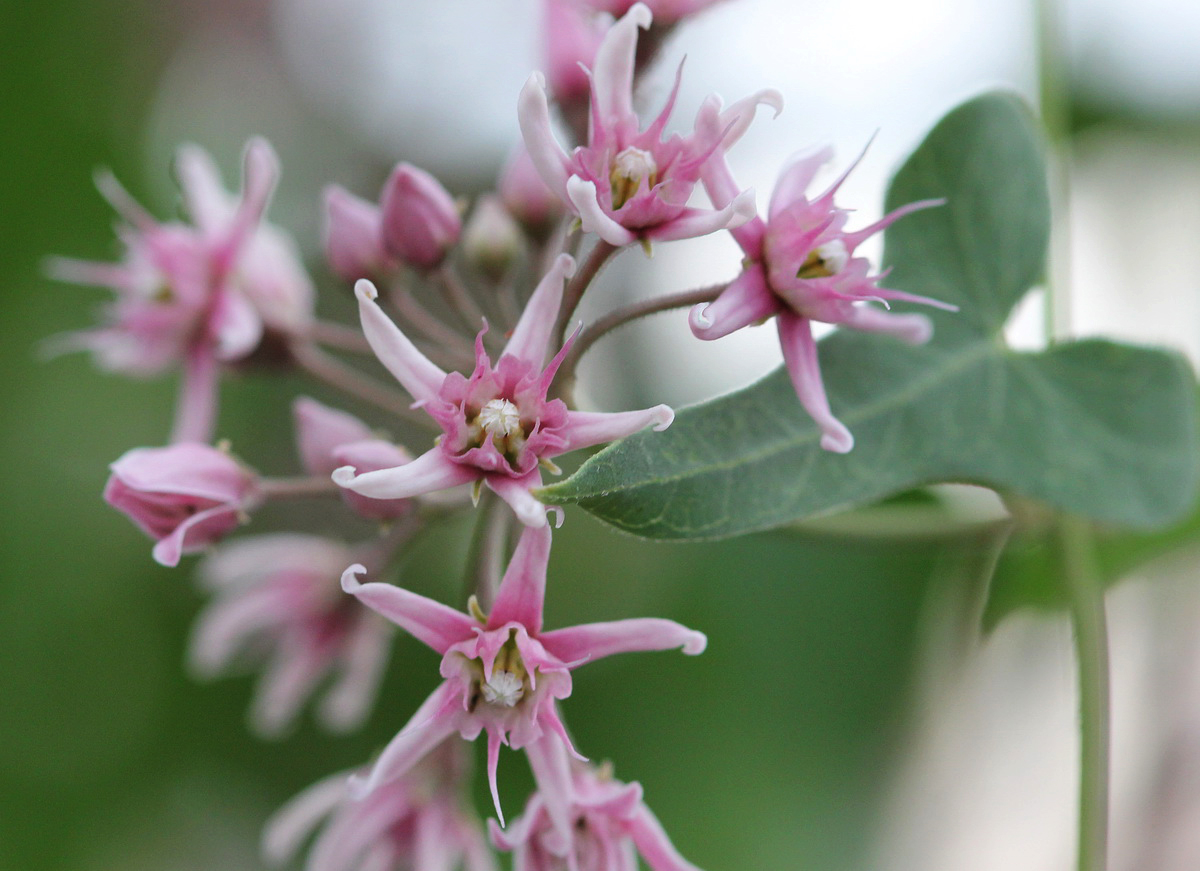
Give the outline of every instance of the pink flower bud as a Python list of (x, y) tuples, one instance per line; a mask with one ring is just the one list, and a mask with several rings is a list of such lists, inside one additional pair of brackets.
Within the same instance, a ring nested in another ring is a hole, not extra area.
[(140, 528), (157, 541), (153, 551), (154, 559), (165, 566), (176, 566), (182, 554), (195, 552), (220, 539), (239, 524), (241, 516), (259, 501), (257, 476), (226, 453), (204, 444), (184, 442), (161, 448), (139, 448), (128, 451), (110, 466), (112, 473), (102, 494), (108, 503), (124, 513)]
[(583, 68), (592, 69), (597, 49), (607, 30), (603, 22), (590, 10), (583, 7), (575, 0), (546, 0), (543, 35), (547, 61), (546, 72), (549, 85), (556, 99), (562, 104), (587, 100), (591, 81)]
[(329, 185), (324, 192), (324, 218), (323, 239), (326, 259), (333, 272), (346, 281), (354, 281), (360, 278), (373, 276), (388, 268), (391, 259), (383, 248), (380, 207), (354, 195), (337, 185)]
[(455, 202), (443, 186), (430, 174), (407, 163), (400, 163), (393, 171), (385, 185), (381, 198), (383, 244), (387, 251), (410, 266), (421, 269), (430, 269), (440, 264), (448, 251), (458, 240), (461, 230), (461, 220)]
[(523, 245), (521, 232), (514, 219), (496, 196), (488, 195), (479, 199), (464, 230), (463, 239), (463, 248), (468, 260), (493, 281), (500, 281), (520, 254)]
[(524, 146), (518, 146), (509, 159), (500, 176), (498, 187), (498, 193), (509, 212), (535, 237), (545, 234), (549, 228), (564, 212), (563, 202), (544, 182)]

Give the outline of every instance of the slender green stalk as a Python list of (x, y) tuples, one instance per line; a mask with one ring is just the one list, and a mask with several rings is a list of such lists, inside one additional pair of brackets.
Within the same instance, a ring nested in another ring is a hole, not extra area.
[(560, 346), (564, 343), (568, 326), (586, 290), (610, 258), (621, 249), (603, 240), (598, 240), (582, 265), (565, 288), (562, 302), (553, 333), (558, 338), (557, 345)]
[(1059, 530), (1063, 576), (1069, 597), (1079, 681), (1080, 763), (1077, 871), (1103, 871), (1107, 868), (1110, 762), (1110, 670), (1104, 592), (1096, 567), (1092, 531), (1085, 520), (1065, 515), (1060, 521)]

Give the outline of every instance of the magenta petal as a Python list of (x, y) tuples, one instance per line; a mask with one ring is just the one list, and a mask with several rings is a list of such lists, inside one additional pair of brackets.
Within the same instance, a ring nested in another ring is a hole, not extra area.
[(567, 420), (560, 432), (567, 441), (566, 452), (623, 438), (652, 425), (656, 432), (665, 430), (673, 421), (675, 412), (669, 407), (661, 404), (650, 408), (634, 411), (613, 413), (572, 411), (567, 413)]
[(368, 472), (356, 475), (354, 466), (343, 466), (333, 471), (332, 478), (338, 485), (374, 499), (399, 499), (412, 497), (477, 480), (480, 476), (479, 470), (451, 461), (438, 445), (408, 463), (392, 468)]
[(501, 356), (510, 355), (531, 363), (540, 370), (543, 365), (561, 303), (564, 281), (573, 276), (575, 271), (575, 261), (569, 254), (560, 254), (550, 269), (540, 282), (528, 302)]
[(555, 630), (542, 634), (539, 638), (546, 650), (565, 662), (574, 663), (584, 661), (589, 662), (608, 656), (625, 652), (654, 651), (682, 648), (683, 652), (693, 656), (702, 653), (708, 641), (703, 633), (689, 629), (673, 621), (656, 618), (636, 618), (624, 620), (586, 624)]
[(695, 337), (706, 340), (717, 339), (769, 317), (781, 309), (779, 301), (769, 289), (761, 264), (755, 262), (726, 287), (713, 303), (695, 305), (689, 314), (689, 325)]
[(648, 229), (644, 234), (648, 238), (657, 241), (671, 241), (699, 237), (724, 229), (734, 229), (756, 218), (757, 214), (753, 189), (748, 189), (738, 194), (733, 201), (719, 210), (685, 209), (675, 218)]
[(349, 783), (350, 794), (356, 798), (364, 798), (382, 784), (399, 778), (439, 743), (455, 731), (461, 704), (457, 688), (451, 682), (443, 682), (426, 700), (406, 725), (388, 744), (366, 778), (354, 776)]
[(802, 153), (794, 157), (781, 174), (773, 191), (768, 210), (769, 218), (773, 220), (783, 211), (794, 203), (805, 199), (805, 192), (821, 167), (833, 157), (833, 150), (827, 146)]
[(489, 616), (487, 628), (494, 629), (510, 622), (523, 624), (531, 636), (541, 632), (547, 569), (551, 543), (551, 532), (548, 525), (525, 528), (506, 569)]
[(435, 398), (446, 378), (446, 373), (425, 357), (381, 309), (376, 301), (378, 293), (371, 281), (363, 279), (356, 283), (355, 292), (359, 302), (360, 317), (365, 337), (379, 360), (412, 396), (415, 400), (424, 401)]
[(606, 126), (622, 123), (625, 119), (635, 115), (632, 103), (632, 92), (638, 33), (638, 28), (648, 29), (652, 20), (650, 9), (642, 3), (636, 3), (610, 29), (597, 49), (593, 72), (593, 98), (595, 109)]
[(626, 823), (631, 838), (647, 865), (654, 871), (701, 871), (695, 866), (680, 855), (654, 814), (643, 804), (637, 810), (632, 819)]
[(472, 617), (431, 599), (390, 584), (382, 583), (359, 584), (356, 576), (366, 571), (364, 567), (356, 564), (346, 569), (342, 576), (342, 589), (443, 656), (452, 645), (471, 638), (478, 624)]
[[(571, 811), (575, 798), (570, 769), (570, 763), (566, 748), (558, 736), (548, 734), (524, 748), (537, 788), (537, 793), (543, 800), (545, 809), (564, 842), (569, 844), (571, 840)], [(528, 815), (520, 821), (527, 826), (532, 820), (532, 815)], [(510, 843), (519, 843), (520, 839), (515, 831)], [(500, 845), (505, 849), (512, 849), (512, 846)]]
[(822, 382), (816, 346), (808, 319), (785, 312), (776, 318), (785, 364), (800, 402), (822, 431), (821, 446), (826, 450), (844, 454), (852, 449), (855, 440), (848, 429), (832, 415)]
[(867, 305), (854, 306), (850, 317), (842, 322), (843, 326), (863, 331), (890, 335), (912, 345), (924, 344), (931, 338), (933, 330), (932, 322), (924, 315), (917, 313), (893, 313)]

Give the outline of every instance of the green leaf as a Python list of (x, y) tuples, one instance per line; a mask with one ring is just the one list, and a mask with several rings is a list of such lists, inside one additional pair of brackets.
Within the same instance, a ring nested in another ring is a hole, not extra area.
[(818, 429), (802, 410), (782, 369), (739, 392), (681, 411), (669, 431), (640, 433), (593, 456), (569, 479), (540, 491), (549, 503), (576, 503), (610, 524), (637, 535), (671, 540), (730, 536), (858, 505), (922, 484), (947, 481), (980, 483), (1112, 524), (1150, 529), (1179, 517), (1192, 503), (1198, 479), (1193, 378), (1188, 364), (1176, 354), (1100, 341), (1069, 342), (1032, 355), (1007, 349), (1000, 333), (1010, 311), (1042, 273), (1050, 223), (1043, 160), (1029, 113), (1013, 96), (992, 94), (973, 99), (944, 118), (896, 175), (888, 195), (888, 209), (919, 199), (945, 197), (947, 205), (908, 216), (887, 232), (885, 260), (894, 268), (888, 285), (959, 304), (960, 313), (934, 313), (936, 332), (931, 344), (915, 349), (885, 337), (840, 331), (820, 343), (821, 364), (832, 408), (857, 437), (855, 450), (843, 456), (820, 449)]

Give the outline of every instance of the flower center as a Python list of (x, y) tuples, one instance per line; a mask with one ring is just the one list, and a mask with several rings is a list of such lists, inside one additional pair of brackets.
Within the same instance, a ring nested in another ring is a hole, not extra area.
[(516, 630), (509, 630), (509, 636), (496, 656), (489, 679), (483, 680), (482, 664), (476, 661), (475, 666), (478, 670), (478, 688), (470, 707), (473, 709), (480, 696), (486, 703), (507, 708), (515, 707), (527, 692), (528, 672), (516, 644)]
[(647, 179), (650, 187), (656, 185), (658, 168), (653, 156), (650, 152), (631, 146), (618, 153), (614, 159), (610, 171), (610, 179), (612, 208), (616, 210), (621, 208), (637, 191), (643, 179)]
[(524, 684), (523, 679), (513, 672), (505, 671), (493, 671), (492, 678), (481, 686), (481, 690), (485, 701), (492, 704), (496, 704), (506, 707), (513, 707), (524, 695)]
[(832, 276), (841, 271), (848, 263), (849, 255), (844, 242), (839, 238), (835, 238), (811, 251), (797, 273), (797, 278), (808, 279)]
[(510, 436), (520, 430), (520, 412), (514, 403), (505, 399), (492, 399), (485, 404), (480, 411), (477, 420), (483, 430), (490, 434), (497, 440)]

